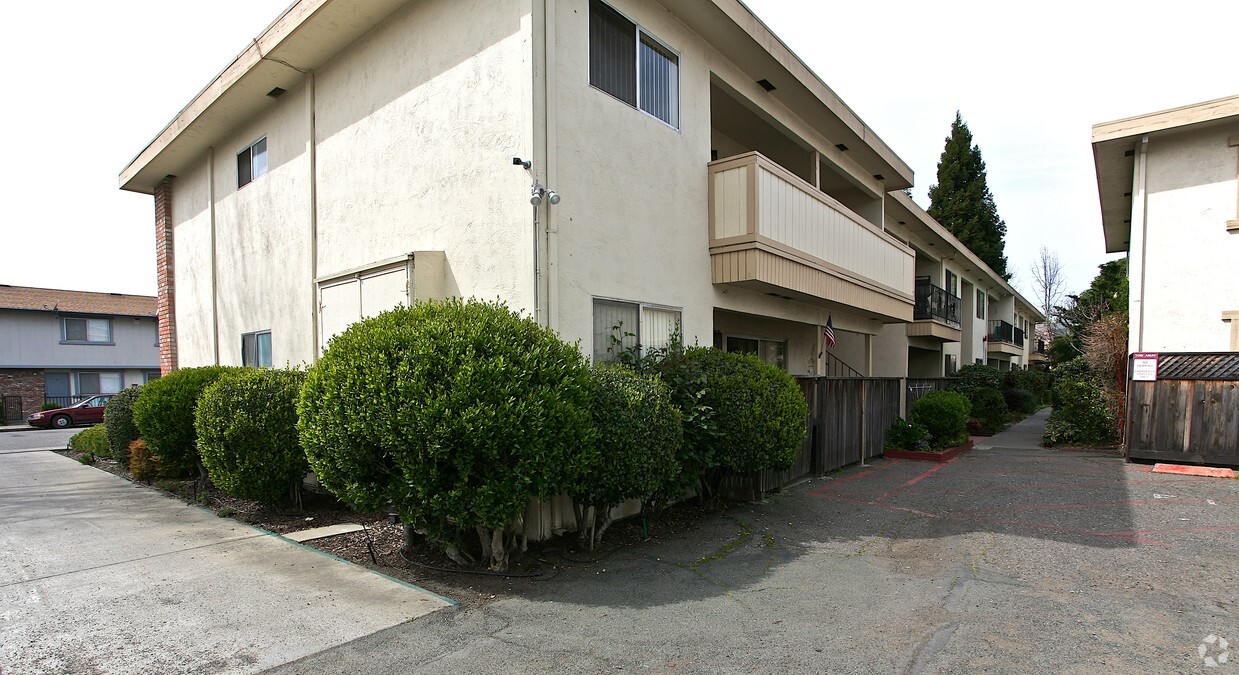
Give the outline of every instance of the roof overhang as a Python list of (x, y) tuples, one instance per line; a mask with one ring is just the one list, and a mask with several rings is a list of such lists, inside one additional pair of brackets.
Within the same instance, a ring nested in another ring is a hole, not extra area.
[(317, 69), (342, 49), (363, 35), (408, 0), (297, 0), (180, 112), (121, 172), (119, 179), (121, 189), (150, 194), (164, 177), (178, 174), (190, 163), (200, 159), (213, 144), (275, 102), (267, 94), (277, 87), (287, 90), (299, 85), (307, 73)]
[(1143, 137), (1186, 127), (1226, 123), (1239, 116), (1239, 96), (1229, 97), (1094, 125), (1092, 129), (1092, 144), (1102, 216), (1102, 224), (1107, 254), (1125, 252), (1129, 248), (1135, 168)]

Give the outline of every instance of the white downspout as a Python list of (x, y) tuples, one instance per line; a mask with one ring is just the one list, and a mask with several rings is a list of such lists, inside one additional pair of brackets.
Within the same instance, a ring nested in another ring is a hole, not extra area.
[(311, 356), (310, 363), (316, 363), (319, 357), (320, 332), (319, 319), (319, 305), (317, 279), (318, 232), (317, 212), (316, 117), (316, 87), (315, 74), (309, 71), (307, 78), (308, 147), (307, 151), (309, 167), (309, 216), (310, 238), (310, 270), (309, 279), (311, 306)]
[(1147, 216), (1147, 168), (1148, 134), (1142, 137), (1136, 165), (1135, 186), (1136, 192), (1133, 198), (1132, 228), (1133, 232), (1138, 226), (1140, 233), (1140, 266), (1138, 328), (1135, 349), (1129, 351), (1144, 351), (1143, 343), (1145, 320), (1147, 265), (1148, 267)]

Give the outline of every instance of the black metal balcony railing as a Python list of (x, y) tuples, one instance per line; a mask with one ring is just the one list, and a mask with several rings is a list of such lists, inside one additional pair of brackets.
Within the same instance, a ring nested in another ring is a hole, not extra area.
[(1038, 339), (1036, 343), (1035, 348), (1035, 353), (1043, 355), (1047, 353), (1046, 350), (1046, 341)]
[(945, 290), (931, 283), (927, 280), (918, 279), (915, 286), (914, 320), (928, 320), (937, 319), (956, 327), (960, 327), (960, 313), (961, 299)]
[(1024, 331), (1005, 321), (997, 320), (991, 320), (989, 323), (989, 329), (988, 340), (991, 342), (997, 342), (1011, 344), (1022, 348), (1024, 345)]

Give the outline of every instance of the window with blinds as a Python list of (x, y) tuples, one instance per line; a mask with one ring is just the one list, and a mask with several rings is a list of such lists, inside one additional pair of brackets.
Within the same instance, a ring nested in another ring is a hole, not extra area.
[(681, 310), (633, 302), (595, 299), (593, 309), (593, 350), (595, 362), (614, 361), (619, 360), (621, 354), (626, 353), (638, 356), (647, 350), (666, 348), (680, 327)]
[(590, 30), (589, 61), (591, 85), (638, 109), (642, 110), (674, 127), (679, 127), (678, 57), (674, 52), (615, 10), (599, 0), (592, 0), (590, 4)]
[(62, 318), (62, 342), (69, 343), (85, 343), (112, 344), (111, 323), (110, 319)]

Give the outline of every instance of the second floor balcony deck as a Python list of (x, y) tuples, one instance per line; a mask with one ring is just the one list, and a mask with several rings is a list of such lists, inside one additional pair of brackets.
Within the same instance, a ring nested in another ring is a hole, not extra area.
[(986, 338), (988, 344), (987, 351), (993, 353), (1002, 353), (1012, 355), (1022, 355), (1024, 351), (1024, 344), (1025, 338), (1024, 331), (1005, 321), (992, 319), (989, 323), (989, 331)]
[(709, 218), (713, 284), (732, 284), (826, 306), (839, 305), (887, 322), (912, 321), (914, 298), (914, 253), (905, 243), (855, 213), (836, 200), (759, 153), (751, 152), (709, 163)]
[(907, 325), (907, 336), (912, 337), (927, 337), (947, 341), (957, 342), (961, 340), (960, 317), (961, 298), (930, 282), (928, 276), (916, 279), (915, 293), (914, 322)]

